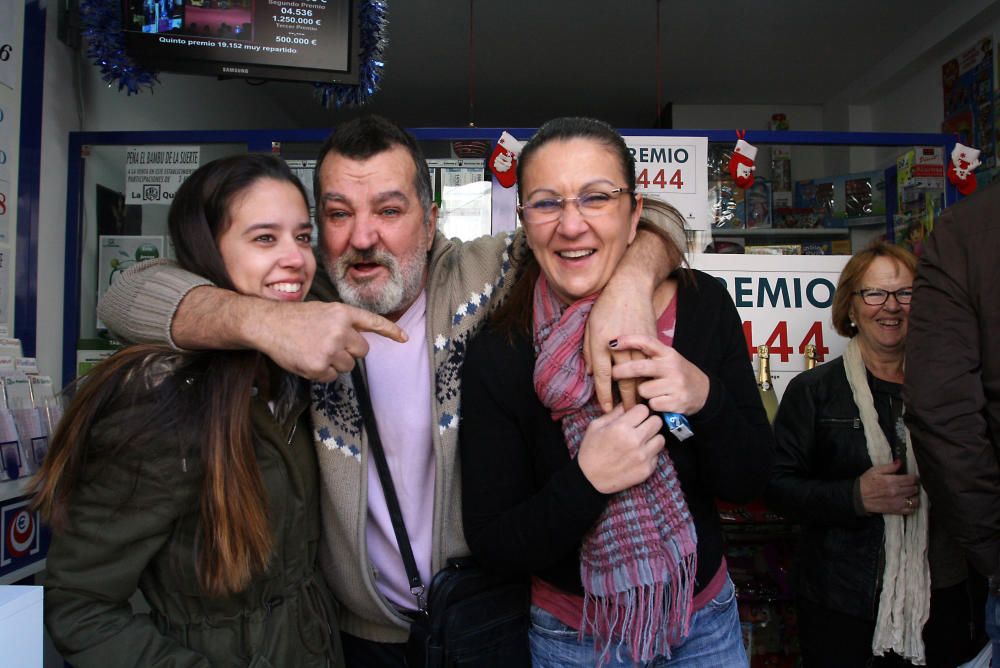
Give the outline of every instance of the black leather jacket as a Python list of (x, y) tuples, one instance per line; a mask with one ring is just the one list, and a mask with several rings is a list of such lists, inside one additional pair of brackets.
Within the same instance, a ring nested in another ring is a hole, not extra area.
[(854, 504), (854, 485), (859, 476), (872, 466), (857, 408), (847, 381), (842, 357), (793, 378), (784, 394), (774, 425), (777, 447), (774, 470), (767, 491), (768, 505), (788, 518), (802, 524), (796, 573), (796, 590), (799, 596), (846, 614), (870, 620), (875, 619), (883, 561), (883, 523), (881, 515), (859, 515)]

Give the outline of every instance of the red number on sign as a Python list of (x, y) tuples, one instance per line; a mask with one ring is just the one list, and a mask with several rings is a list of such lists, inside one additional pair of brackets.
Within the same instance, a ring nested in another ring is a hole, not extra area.
[(829, 348), (824, 346), (822, 321), (815, 321), (805, 335), (798, 348), (800, 354), (805, 354), (805, 348), (810, 342), (814, 342), (816, 347), (817, 362), (823, 362), (827, 353), (829, 353)]
[[(769, 347), (769, 352), (773, 360), (775, 356), (780, 355), (782, 362), (787, 362), (794, 349), (788, 345), (788, 321), (779, 321), (765, 344)], [(804, 354), (806, 345), (813, 342), (816, 347), (817, 361), (822, 363), (829, 352), (829, 348), (824, 345), (823, 324), (819, 321), (815, 321), (809, 328), (798, 347), (799, 354)], [(742, 323), (744, 336), (747, 346), (748, 355), (751, 360), (757, 353), (757, 348), (753, 341), (753, 334), (752, 321), (746, 321)]]
[(681, 170), (677, 169), (669, 181), (670, 185), (675, 186), (678, 190), (683, 189), (684, 183), (681, 177)]
[(743, 321), (743, 331), (747, 346), (748, 355), (751, 361), (756, 353), (756, 348), (753, 344), (752, 321)]
[(1, 192), (0, 193), (0, 215), (5, 215), (7, 210), (6, 203), (6, 194)]
[(636, 182), (638, 186), (645, 189), (649, 187), (649, 182), (648, 173), (647, 169), (643, 169), (636, 177)]
[[(772, 332), (765, 344), (769, 347), (769, 351), (771, 358), (779, 354), (782, 362), (788, 362), (791, 354), (795, 351), (788, 343), (787, 321), (780, 321)], [(777, 340), (777, 345), (774, 344)]]
[(657, 173), (653, 180), (653, 183), (658, 186), (662, 189), (666, 189), (666, 180), (664, 170), (660, 169)]

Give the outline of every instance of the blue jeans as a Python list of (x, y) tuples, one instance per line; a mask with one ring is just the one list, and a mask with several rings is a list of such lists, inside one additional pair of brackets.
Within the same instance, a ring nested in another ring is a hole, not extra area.
[[(717, 597), (692, 616), (690, 633), (683, 643), (671, 649), (671, 658), (658, 657), (644, 665), (650, 667), (717, 668), (744, 667), (750, 665), (743, 645), (734, 585), (729, 577)], [(580, 642), (577, 631), (565, 625), (552, 615), (538, 607), (532, 605), (529, 637), (534, 668), (553, 668), (595, 666), (597, 657), (592, 636), (586, 636)], [(603, 665), (609, 668), (632, 668), (636, 665), (625, 645), (611, 648), (609, 661)]]
[(1000, 597), (997, 593), (995, 588), (991, 582), (990, 591), (986, 600), (985, 623), (985, 627), (986, 633), (992, 645), (992, 651), (995, 665), (999, 665), (996, 658), (1000, 656)]

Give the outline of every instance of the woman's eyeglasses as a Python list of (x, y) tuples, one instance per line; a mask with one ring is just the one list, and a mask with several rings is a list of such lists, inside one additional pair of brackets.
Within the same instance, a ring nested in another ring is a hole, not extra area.
[(910, 305), (912, 298), (912, 286), (893, 291), (889, 291), (882, 289), (869, 288), (859, 290), (854, 293), (862, 298), (865, 304), (873, 306), (882, 305), (887, 301), (889, 296), (893, 296), (898, 304), (903, 305)]
[(610, 211), (612, 202), (622, 194), (633, 192), (625, 188), (616, 188), (608, 191), (592, 191), (583, 193), (576, 197), (559, 197), (543, 196), (526, 203), (517, 207), (523, 222), (531, 225), (549, 223), (560, 219), (567, 203), (573, 201), (581, 215), (592, 217), (600, 216)]

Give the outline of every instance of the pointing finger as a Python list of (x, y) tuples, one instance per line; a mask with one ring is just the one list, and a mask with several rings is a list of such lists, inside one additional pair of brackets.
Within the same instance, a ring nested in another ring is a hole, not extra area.
[(365, 331), (378, 334), (403, 344), (408, 340), (406, 333), (396, 324), (380, 315), (355, 307), (347, 306), (346, 308), (352, 309), (350, 316), (350, 321), (354, 328), (359, 331)]

